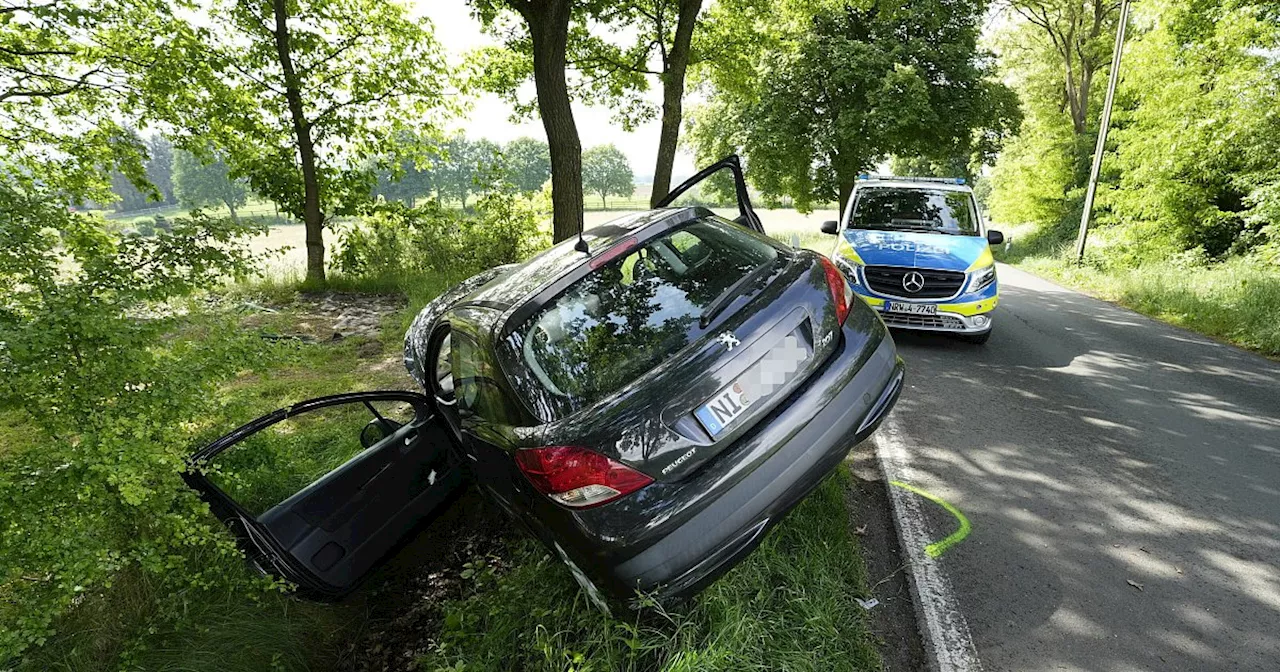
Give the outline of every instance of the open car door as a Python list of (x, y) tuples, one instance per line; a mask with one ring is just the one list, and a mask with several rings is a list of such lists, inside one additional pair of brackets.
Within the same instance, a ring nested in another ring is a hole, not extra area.
[(745, 178), (739, 157), (735, 155), (730, 155), (703, 169), (673, 189), (656, 206), (660, 208), (669, 207), (682, 195), (699, 184), (715, 176), (722, 176), (714, 179), (732, 178), (739, 214), (733, 221), (745, 227), (763, 234), (764, 230), (759, 218), (752, 208)]
[(249, 560), (264, 572), (296, 583), (302, 593), (311, 598), (336, 598), (348, 592), (465, 481), (447, 426), (435, 414), (429, 398), (406, 390), (351, 393), (308, 400), (261, 417), (216, 440), (194, 453), (184, 478), (237, 537)]

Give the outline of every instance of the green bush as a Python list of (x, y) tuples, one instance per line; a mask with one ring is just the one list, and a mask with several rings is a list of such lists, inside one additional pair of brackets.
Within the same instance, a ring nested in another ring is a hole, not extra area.
[(138, 217), (131, 222), (132, 226), (140, 235), (148, 237), (155, 235), (156, 229), (156, 219), (151, 217)]
[(486, 268), (517, 261), (546, 246), (550, 239), (540, 228), (540, 203), (523, 196), (504, 193), (491, 193), (482, 196), (476, 204), (474, 215), (444, 208), (435, 200), (413, 209), (397, 202), (381, 204), (359, 222), (342, 231), (333, 264), (340, 274), (373, 282), (388, 281), (395, 283), (426, 274), (464, 278)]
[[(22, 441), (0, 447), (0, 667), (54, 634), (54, 622), (91, 594), (108, 589), (122, 573), (135, 574), (163, 592), (198, 591), (247, 580), (245, 572), (229, 576), (214, 559), (239, 555), (233, 543), (180, 478), (185, 455), (212, 402), (214, 385), (239, 371), (259, 347), (214, 317), (167, 318), (163, 305), (250, 269), (254, 259), (241, 241), (246, 230), (228, 221), (201, 217), (174, 223), (172, 235), (149, 238), (113, 236), (101, 220), (67, 212), (58, 199), (0, 186), (0, 411), (17, 416), (26, 429)], [(165, 603), (180, 610), (181, 599)]]

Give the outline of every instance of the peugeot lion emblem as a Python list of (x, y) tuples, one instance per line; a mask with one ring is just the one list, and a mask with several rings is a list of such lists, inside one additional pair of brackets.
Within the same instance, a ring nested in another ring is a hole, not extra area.
[(717, 340), (724, 345), (728, 351), (730, 351), (741, 343), (732, 332), (726, 331), (718, 335)]
[(903, 287), (907, 292), (912, 293), (918, 292), (923, 288), (925, 283), (924, 278), (917, 270), (904, 275), (902, 282)]

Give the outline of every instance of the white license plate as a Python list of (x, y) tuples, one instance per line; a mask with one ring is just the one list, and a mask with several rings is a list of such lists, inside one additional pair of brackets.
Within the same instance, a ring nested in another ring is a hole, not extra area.
[(738, 417), (742, 415), (755, 400), (745, 390), (740, 382), (735, 382), (718, 393), (695, 411), (695, 415), (712, 436), (720, 433)]
[(886, 302), (884, 308), (884, 312), (933, 315), (937, 314), (937, 304), (931, 304), (907, 303), (895, 302)]

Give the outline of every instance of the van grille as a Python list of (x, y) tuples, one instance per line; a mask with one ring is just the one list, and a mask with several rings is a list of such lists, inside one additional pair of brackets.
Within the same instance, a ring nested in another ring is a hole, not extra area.
[[(966, 278), (963, 272), (883, 266), (866, 266), (863, 271), (869, 288), (880, 294), (911, 299), (948, 298), (958, 294)], [(904, 287), (904, 278), (911, 273), (919, 273), (923, 281), (923, 286), (913, 293)]]
[(892, 327), (921, 328), (953, 330), (964, 330), (964, 323), (955, 316), (943, 314), (931, 315), (921, 315), (884, 312), (881, 316), (886, 325)]

